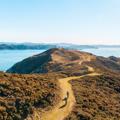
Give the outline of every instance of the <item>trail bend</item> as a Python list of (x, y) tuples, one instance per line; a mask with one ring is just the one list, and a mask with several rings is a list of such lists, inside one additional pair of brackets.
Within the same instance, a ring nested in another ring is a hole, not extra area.
[(43, 118), (40, 119), (43, 120), (49, 120), (47, 119), (52, 120), (62, 120), (68, 116), (72, 110), (75, 103), (76, 102), (75, 99), (71, 84), (68, 82), (71, 80), (81, 78), (85, 76), (95, 76), (100, 74), (96, 73), (92, 73), (90, 74), (77, 77), (68, 77), (63, 79), (59, 79), (59, 81), (61, 89), (61, 97), (63, 98), (65, 97), (67, 92), (71, 93), (69, 94), (69, 98), (66, 106), (62, 108), (59, 108), (63, 105), (63, 101), (60, 102), (53, 110), (48, 112), (44, 115), (43, 114)]
[(80, 76), (69, 77), (57, 80), (59, 81), (59, 83), (61, 90), (61, 98), (65, 98), (67, 92), (69, 93), (69, 97), (67, 101), (67, 103), (64, 107), (64, 101), (61, 100), (52, 110), (48, 111), (47, 111), (40, 116), (39, 112), (36, 111), (34, 114), (34, 116), (31, 116), (33, 117), (26, 120), (63, 120), (69, 115), (73, 108), (73, 105), (74, 107), (76, 100), (75, 102), (75, 97), (72, 89), (72, 85), (69, 82), (69, 81), (80, 78), (87, 76), (94, 76), (101, 75), (92, 71), (94, 71), (95, 70), (91, 67), (88, 67), (88, 68), (92, 73)]

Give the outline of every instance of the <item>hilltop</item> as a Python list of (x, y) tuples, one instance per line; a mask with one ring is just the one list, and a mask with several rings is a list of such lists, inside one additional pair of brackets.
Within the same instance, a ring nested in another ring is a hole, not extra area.
[[(7, 71), (7, 72), (14, 73), (26, 74), (35, 73), (41, 73), (56, 72), (60, 72), (65, 74), (69, 74), (73, 75), (74, 74), (78, 74), (78, 75), (83, 73), (87, 71), (87, 67), (83, 66), (85, 65), (80, 65), (84, 62), (82, 61), (90, 62), (88, 61), (93, 61), (95, 58), (95, 56), (91, 54), (74, 50), (68, 50), (61, 48), (52, 48), (54, 49), (50, 49), (40, 54), (32, 56), (28, 58), (27, 58), (20, 62), (15, 64), (13, 67), (8, 70)], [(25, 67), (26, 66), (28, 67)]]
[(116, 60), (114, 56), (114, 58), (112, 57), (108, 58), (96, 56), (90, 53), (83, 52), (75, 50), (69, 50), (61, 48), (52, 48), (40, 54), (32, 56), (23, 60), (23, 61), (17, 63), (12, 67), (8, 70), (7, 71), (7, 72), (14, 73), (26, 74), (35, 73), (41, 73), (56, 72), (60, 72), (65, 74), (74, 75), (79, 75), (88, 71), (86, 66), (89, 65), (97, 69), (95, 70), (106, 71), (104, 70), (111, 71), (118, 71), (119, 73), (120, 67), (120, 62), (117, 61), (119, 61), (117, 57)]

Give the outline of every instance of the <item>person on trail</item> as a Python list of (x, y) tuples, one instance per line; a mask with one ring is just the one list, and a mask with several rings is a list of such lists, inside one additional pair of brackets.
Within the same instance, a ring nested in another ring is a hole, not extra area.
[(67, 100), (69, 97), (69, 92), (67, 90)]
[(66, 102), (65, 103), (64, 105), (59, 108), (61, 108), (65, 107), (67, 105), (69, 96), (69, 92), (67, 91), (66, 95), (68, 95), (62, 100)]
[(67, 96), (62, 100), (65, 101), (66, 101), (66, 103), (69, 97), (69, 93), (68, 90), (66, 94)]

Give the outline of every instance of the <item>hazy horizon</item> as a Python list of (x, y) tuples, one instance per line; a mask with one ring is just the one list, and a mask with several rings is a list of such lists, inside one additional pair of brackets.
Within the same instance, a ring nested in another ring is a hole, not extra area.
[[(23, 40), (19, 41), (15, 40), (13, 41), (9, 41), (1, 40), (0, 43), (14, 43), (18, 44), (27, 43), (40, 44), (69, 44), (82, 45), (106, 45), (111, 46), (112, 45), (119, 46), (120, 44), (120, 43), (115, 43), (117, 42), (111, 43), (84, 43), (70, 42), (66, 42), (62, 41), (64, 42), (58, 42), (60, 41), (56, 42), (46, 42), (38, 41), (34, 42), (34, 39), (32, 43), (32, 41), (28, 42), (30, 41), (21, 41)], [(44, 41), (44, 40), (43, 39), (43, 41)]]
[(41, 1), (37, 0), (22, 0), (18, 1), (14, 0), (5, 0), (0, 2), (0, 42), (18, 42), (47, 43), (69, 43), (87, 45), (97, 44), (108, 45), (120, 45), (120, 33), (119, 35), (120, 27), (120, 1), (118, 0), (84, 0), (86, 1), (80, 0), (60, 0), (62, 1), (50, 0)]
[(27, 41), (23, 42), (15, 41), (16, 42), (8, 41), (4, 41), (6, 42), (0, 41), (0, 43), (7, 43), (5, 44), (9, 43), (8, 44), (14, 43), (12, 44), (67, 44), (80, 45), (90, 45), (90, 46), (94, 45), (92, 46), (97, 45), (95, 46), (99, 45), (98, 46), (102, 45), (105, 46), (103, 45), (108, 46), (120, 46), (120, 44), (95, 44), (97, 43), (93, 44), (95, 43), (91, 44), (84, 44), (76, 43), (72, 43), (68, 42), (70, 43), (60, 42), (31, 42), (33, 41), (29, 42)]

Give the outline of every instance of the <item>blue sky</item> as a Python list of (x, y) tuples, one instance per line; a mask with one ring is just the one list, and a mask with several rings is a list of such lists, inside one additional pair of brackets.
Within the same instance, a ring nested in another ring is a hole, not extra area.
[(59, 42), (81, 44), (120, 44), (120, 0), (0, 0), (0, 41), (3, 42), (43, 42), (41, 43), (47, 42), (54, 43)]

